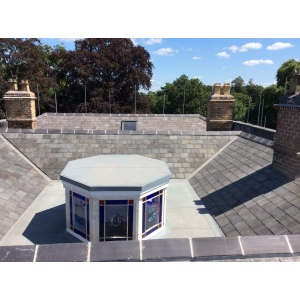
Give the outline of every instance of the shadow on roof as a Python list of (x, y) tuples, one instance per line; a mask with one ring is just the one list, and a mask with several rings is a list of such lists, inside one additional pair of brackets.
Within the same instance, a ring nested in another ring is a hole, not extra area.
[(269, 195), (267, 194), (278, 188), (291, 181), (291, 180), (277, 172), (272, 169), (272, 164), (263, 168), (222, 188), (202, 198), (201, 199), (206, 207), (213, 216), (217, 216), (237, 207), (240, 205), (245, 203), (256, 198), (266, 199), (270, 198), (271, 194)]
[(43, 211), (35, 214), (35, 215), (23, 233), (23, 236), (35, 244), (48, 244), (71, 243), (81, 243), (81, 241), (77, 239), (70, 234), (66, 232), (65, 209), (65, 205), (63, 204)]
[[(276, 171), (272, 169), (272, 164), (269, 165), (229, 184), (226, 186), (201, 197), (201, 200), (193, 201), (197, 205), (204, 204), (208, 211), (215, 219), (226, 236), (251, 235), (286, 234), (295, 234), (300, 233), (300, 206), (300, 200), (297, 194), (300, 186), (288, 178)], [(198, 209), (200, 215), (204, 213), (203, 208)]]

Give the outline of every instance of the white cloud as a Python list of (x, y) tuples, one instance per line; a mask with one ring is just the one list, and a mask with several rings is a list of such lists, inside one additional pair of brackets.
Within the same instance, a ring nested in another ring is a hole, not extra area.
[(239, 49), (239, 47), (238, 47), (234, 45), (228, 48), (228, 49), (232, 51), (234, 53), (236, 53)]
[(202, 79), (204, 77), (202, 76), (196, 76), (192, 78), (196, 79)]
[(293, 47), (293, 45), (289, 43), (275, 42), (277, 43), (272, 44), (274, 45), (267, 46), (267, 50), (279, 50), (281, 49)]
[(158, 49), (159, 50), (152, 52), (155, 54), (163, 56), (173, 56), (175, 52), (179, 52), (176, 50), (171, 49), (173, 48), (162, 48)]
[(192, 59), (197, 60), (203, 59), (201, 58), (203, 57), (195, 56), (193, 57), (192, 58)]
[(249, 49), (258, 49), (262, 48), (262, 44), (260, 43), (248, 43), (244, 45), (240, 48), (242, 49), (246, 49), (246, 51)]
[(230, 46), (228, 49), (232, 51), (233, 53), (240, 52), (245, 52), (249, 50), (247, 49), (258, 49), (262, 48), (262, 44), (258, 43), (248, 43), (246, 44), (245, 44), (240, 47), (239, 47), (235, 45)]
[(252, 66), (262, 64), (273, 64), (273, 61), (271, 60), (264, 60), (260, 59), (262, 60), (252, 60), (246, 61), (242, 64), (249, 66)]
[(249, 50), (246, 48), (241, 47), (240, 49), (239, 47), (239, 52), (247, 52)]
[(221, 57), (228, 58), (231, 56), (226, 52), (219, 52), (221, 53), (217, 53), (216, 56)]
[(151, 39), (147, 39), (144, 43), (148, 45), (158, 44), (162, 43), (162, 39), (160, 38), (149, 38)]

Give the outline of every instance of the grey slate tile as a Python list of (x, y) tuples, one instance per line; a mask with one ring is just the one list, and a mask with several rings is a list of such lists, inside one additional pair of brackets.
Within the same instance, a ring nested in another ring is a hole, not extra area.
[(296, 222), (294, 222), (286, 226), (288, 231), (293, 234), (300, 234), (300, 224)]

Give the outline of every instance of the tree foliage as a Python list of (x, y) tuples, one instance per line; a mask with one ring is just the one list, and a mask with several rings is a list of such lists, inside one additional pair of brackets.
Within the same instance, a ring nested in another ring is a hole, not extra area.
[(178, 114), (200, 114), (206, 117), (207, 111), (207, 100), (211, 93), (211, 86), (206, 86), (198, 79), (190, 79), (185, 75), (183, 74), (172, 83), (166, 83), (160, 90), (156, 92), (152, 92), (148, 94), (151, 104), (151, 109), (152, 113)]
[[(154, 66), (150, 60), (150, 55), (142, 46), (134, 46), (130, 39), (108, 39), (85, 39), (75, 41), (75, 50), (68, 51), (62, 46), (51, 47), (47, 45), (42, 45), (38, 39), (7, 39), (0, 39), (0, 95), (1, 99), (7, 88), (6, 82), (9, 78), (16, 77), (18, 81), (25, 79), (29, 80), (31, 90), (37, 94), (39, 90), (41, 112), (55, 112), (55, 97), (56, 95), (59, 112), (85, 112), (87, 103), (87, 112), (138, 113), (150, 113), (150, 106), (148, 98), (139, 89), (149, 89), (151, 85), (152, 70)], [(0, 117), (4, 117), (4, 108), (2, 113)]]
[(240, 75), (239, 77), (238, 75), (238, 77), (233, 80), (232, 79), (231, 86), (232, 92), (241, 93), (245, 93), (246, 91), (245, 86), (245, 82)]
[[(109, 112), (111, 104), (113, 113), (131, 113), (135, 112), (135, 98), (140, 88), (147, 89), (151, 88), (151, 81), (153, 64), (151, 63), (149, 54), (142, 46), (134, 46), (130, 39), (110, 39), (87, 39), (75, 41), (75, 50), (55, 53), (62, 59), (57, 68), (56, 75), (60, 87), (64, 87), (60, 90), (60, 96), (62, 103), (62, 109), (70, 111), (84, 111), (84, 92), (86, 87), (89, 101), (88, 106), (88, 112)], [(149, 106), (145, 101), (145, 97), (139, 96), (139, 111), (149, 112)]]
[(285, 87), (286, 82), (287, 82), (286, 91), (288, 91), (290, 84), (290, 82), (295, 70), (300, 68), (300, 61), (296, 61), (295, 59), (289, 59), (288, 61), (284, 62), (281, 66), (277, 71), (276, 76), (277, 83), (277, 87)]
[[(48, 92), (50, 87), (54, 87), (56, 83), (52, 68), (53, 64), (51, 60), (51, 53), (52, 49), (48, 46), (43, 46), (38, 39), (26, 39), (16, 38), (18, 39), (0, 38), (0, 97), (2, 98), (8, 87), (7, 84), (8, 79), (12, 78), (16, 78), (18, 82), (25, 79), (29, 80), (31, 89), (33, 92), (37, 93), (37, 85), (39, 85), (39, 91), (43, 100), (41, 104), (42, 105), (50, 101), (51, 96)], [(3, 102), (0, 113), (1, 117), (4, 117), (4, 105)], [(47, 105), (44, 109), (48, 109)]]

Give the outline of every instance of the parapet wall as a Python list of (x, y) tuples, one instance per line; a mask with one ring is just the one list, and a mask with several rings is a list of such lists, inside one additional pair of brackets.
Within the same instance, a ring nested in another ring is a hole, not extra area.
[(235, 121), (233, 121), (232, 128), (233, 131), (240, 131), (266, 139), (273, 141), (275, 140), (275, 138), (276, 130), (271, 129), (254, 125), (252, 124)]

